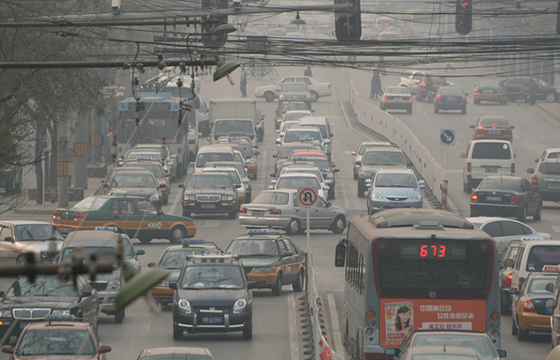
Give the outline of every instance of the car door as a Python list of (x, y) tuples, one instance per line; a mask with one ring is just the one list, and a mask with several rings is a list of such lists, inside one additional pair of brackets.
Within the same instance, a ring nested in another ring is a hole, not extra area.
[(329, 228), (333, 220), (332, 217), (333, 215), (329, 203), (325, 202), (322, 198), (318, 197), (314, 205), (310, 207), (310, 227), (317, 229), (317, 228), (324, 229)]
[(17, 254), (15, 248), (13, 241), (14, 237), (13, 229), (7, 225), (2, 225), (0, 228), (0, 261), (14, 262)]
[(299, 270), (297, 265), (298, 263), (298, 256), (297, 252), (292, 245), (287, 239), (282, 238), (278, 240), (280, 248), (283, 251), (291, 252), (292, 255), (286, 256), (283, 258), (284, 268), (284, 276), (285, 282), (291, 282), (295, 281)]

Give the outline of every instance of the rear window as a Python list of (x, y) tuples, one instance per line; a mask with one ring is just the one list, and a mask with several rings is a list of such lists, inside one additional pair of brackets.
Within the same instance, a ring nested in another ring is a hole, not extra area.
[(281, 204), (285, 205), (288, 204), (289, 198), (289, 193), (273, 192), (261, 192), (252, 202), (252, 203), (263, 204), (276, 204), (280, 205)]
[(494, 178), (484, 178), (478, 188), (480, 190), (494, 190), (515, 191), (520, 191), (521, 187), (521, 182), (519, 179), (508, 177), (498, 177)]
[(539, 169), (538, 171), (543, 174), (558, 175), (560, 175), (560, 162), (543, 162), (539, 165)]
[(208, 162), (232, 161), (234, 161), (233, 154), (228, 152), (226, 153), (200, 153), (197, 160), (196, 165), (198, 167), (202, 167)]
[(74, 211), (96, 211), (100, 209), (108, 200), (108, 198), (91, 197), (87, 197), (72, 207), (73, 212)]
[(507, 160), (511, 159), (511, 152), (510, 145), (506, 143), (500, 142), (483, 142), (473, 144), (472, 159), (486, 159)]
[(526, 271), (542, 271), (543, 265), (556, 265), (560, 264), (560, 245), (541, 245), (537, 246), (533, 246), (530, 250), (527, 261)]

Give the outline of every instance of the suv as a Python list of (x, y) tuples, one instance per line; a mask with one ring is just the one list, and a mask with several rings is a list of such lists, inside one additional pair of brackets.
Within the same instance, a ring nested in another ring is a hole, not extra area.
[(505, 140), (472, 140), (467, 146), (466, 152), (460, 154), (460, 157), (465, 159), (463, 170), (463, 187), (464, 191), (469, 193), (486, 177), (492, 175), (515, 176), (515, 156), (510, 142)]
[(243, 331), (243, 339), (252, 339), (252, 322), (253, 314), (252, 307), (253, 295), (249, 290), (253, 286), (248, 282), (242, 263), (237, 257), (222, 255), (188, 256), (179, 275), (177, 282), (170, 282), (169, 286), (174, 290), (172, 310), (173, 316), (173, 340), (182, 340), (184, 330), (190, 333), (207, 332), (224, 332)]
[(512, 276), (513, 266), (515, 262), (521, 246), (520, 245), (521, 241), (513, 240), (502, 253), (499, 259), (500, 270), (499, 271), (500, 293), (500, 313), (503, 315), (507, 315), (511, 313), (512, 298), (510, 293)]
[(184, 185), (179, 185), (179, 187), (184, 188), (182, 200), (183, 216), (190, 216), (191, 213), (227, 213), (231, 219), (236, 218), (238, 207), (238, 201), (237, 188), (243, 186), (240, 184), (235, 186), (226, 172), (215, 172), (207, 173), (198, 173), (192, 174)]
[(366, 180), (372, 180), (377, 170), (381, 168), (404, 169), (410, 164), (406, 159), (403, 151), (399, 148), (383, 147), (371, 147), (365, 152), (361, 160), (355, 162), (355, 165), (361, 166), (358, 173), (358, 180), (357, 193), (358, 197), (363, 197), (366, 190)]
[(542, 200), (549, 201), (560, 201), (560, 158), (551, 158), (543, 159), (541, 158), (538, 162), (536, 169), (531, 168), (527, 169), (528, 173), (532, 174), (531, 179), (531, 184), (541, 196)]

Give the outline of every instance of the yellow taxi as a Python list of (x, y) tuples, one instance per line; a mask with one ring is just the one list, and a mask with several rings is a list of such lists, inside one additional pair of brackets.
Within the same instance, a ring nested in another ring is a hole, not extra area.
[(154, 238), (168, 239), (172, 243), (179, 244), (183, 239), (194, 237), (197, 231), (197, 227), (193, 222), (192, 218), (167, 214), (144, 197), (128, 196), (124, 193), (114, 195), (96, 195), (87, 197), (70, 208), (59, 208), (54, 211), (52, 223), (56, 230), (64, 235), (77, 230), (94, 230), (98, 227), (106, 227), (113, 226), (125, 232), (131, 238), (137, 238), (144, 243), (148, 243)]

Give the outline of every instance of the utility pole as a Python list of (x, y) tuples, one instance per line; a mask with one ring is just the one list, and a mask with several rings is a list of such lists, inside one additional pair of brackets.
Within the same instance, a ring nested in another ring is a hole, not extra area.
[[(57, 166), (57, 182), (58, 204), (59, 207), (69, 207), (69, 196), (68, 192), (69, 188), (69, 164), (68, 141), (68, 120), (58, 117), (58, 141), (57, 145), (58, 149)], [(51, 202), (55, 200), (53, 193), (51, 191)]]
[(88, 156), (87, 147), (87, 136), (88, 132), (87, 125), (86, 116), (80, 112), (77, 117), (77, 121), (76, 126), (77, 130), (75, 135), (74, 148), (74, 188), (79, 189), (87, 189), (87, 154)]

